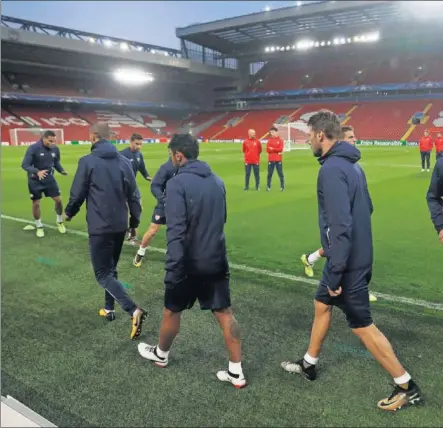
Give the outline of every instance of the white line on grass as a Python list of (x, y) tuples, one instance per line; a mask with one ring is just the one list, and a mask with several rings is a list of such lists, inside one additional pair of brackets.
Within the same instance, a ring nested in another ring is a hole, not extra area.
[[(228, 265), (233, 269), (260, 275), (284, 279), (296, 282), (304, 283), (317, 286), (319, 282), (315, 280), (279, 272), (256, 268), (245, 265), (231, 263)], [(443, 311), (443, 304), (416, 299), (376, 292), (373, 294), (380, 298), (391, 302), (402, 303), (410, 305), (423, 307), (440, 311)], [(28, 224), (34, 224), (34, 222), (29, 220), (1, 214), (2, 219)], [(84, 237), (88, 237), (88, 233), (72, 229), (68, 229), (68, 233)], [(166, 253), (165, 249), (154, 247), (149, 247), (149, 250), (155, 252)], [(46, 228), (57, 230), (57, 227), (52, 225), (45, 225)], [(133, 246), (129, 242), (125, 241), (125, 244)]]

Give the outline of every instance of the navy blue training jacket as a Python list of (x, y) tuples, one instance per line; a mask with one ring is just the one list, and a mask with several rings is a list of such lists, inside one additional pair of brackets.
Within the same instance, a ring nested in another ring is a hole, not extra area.
[(152, 195), (156, 198), (157, 202), (156, 211), (164, 211), (165, 195), (167, 182), (176, 174), (178, 169), (172, 163), (171, 158), (168, 161), (161, 165), (159, 169), (155, 175), (151, 183), (151, 191)]
[(368, 189), (365, 175), (361, 167), (357, 163), (360, 158), (360, 151), (351, 144), (344, 142), (337, 142), (325, 155), (319, 158), (321, 166), (319, 173), (317, 186), (321, 240), (328, 262), (330, 280), (329, 289), (336, 290), (339, 286), (343, 273), (357, 270), (371, 268), (373, 261), (373, 248), (371, 222), (373, 207)]
[(430, 186), (427, 193), (427, 202), (431, 216), (431, 218), (437, 232), (438, 234), (443, 228), (443, 158), (440, 158), (435, 165), (431, 180)]
[(228, 273), (229, 269), (227, 259), (224, 226), (227, 219), (226, 194), (224, 183), (214, 174), (206, 163), (195, 160), (189, 162), (178, 170), (177, 174), (167, 182), (165, 208), (167, 232), (167, 250), (165, 268), (166, 273), (165, 280), (166, 285), (179, 283), (189, 275), (215, 275)]
[(39, 141), (28, 147), (21, 165), (24, 170), (28, 172), (28, 179), (38, 179), (37, 174), (39, 171), (48, 170), (49, 174), (45, 180), (53, 176), (54, 169), (60, 173), (64, 173), (64, 169), (61, 165), (60, 160), (60, 152), (57, 146), (50, 148), (45, 146), (42, 140)]
[(112, 143), (105, 140), (101, 140), (92, 145), (91, 153), (81, 158), (70, 190), (70, 199), (65, 209), (67, 217), (74, 217), (79, 211), (84, 201), (86, 200), (88, 231), (90, 235), (98, 235), (125, 231), (128, 227), (128, 206), (130, 214), (130, 227), (138, 227), (141, 213), (140, 196), (136, 183), (134, 174), (129, 160), (120, 154)]
[(120, 152), (120, 154), (126, 157), (131, 163), (131, 164), (135, 177), (139, 171), (144, 178), (148, 179), (149, 175), (148, 171), (146, 167), (142, 153), (139, 151), (134, 152), (128, 147)]

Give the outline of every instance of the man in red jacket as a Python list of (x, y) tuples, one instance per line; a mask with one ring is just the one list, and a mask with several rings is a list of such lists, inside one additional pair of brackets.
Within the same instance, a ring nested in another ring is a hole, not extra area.
[(437, 161), (440, 157), (443, 157), (443, 137), (441, 133), (442, 132), (438, 132), (435, 141), (436, 153), (436, 157)]
[(426, 162), (427, 172), (430, 172), (430, 156), (433, 146), (433, 140), (431, 136), (430, 135), (429, 130), (425, 129), (424, 134), (420, 139), (419, 142), (419, 147), (421, 156), (422, 170), (420, 171), (424, 172), (425, 170), (425, 164)]
[(274, 125), (270, 130), (270, 137), (267, 142), (268, 164), (267, 187), (267, 191), (270, 191), (271, 187), (271, 183), (274, 170), (276, 168), (280, 180), (281, 190), (282, 192), (284, 189), (284, 178), (282, 162), (282, 153), (284, 148), (284, 144), (282, 139), (278, 135), (278, 130)]
[(248, 137), (243, 143), (243, 148), (245, 167), (245, 191), (249, 190), (249, 182), (252, 168), (253, 169), (255, 178), (256, 190), (259, 190), (260, 180), (259, 171), (260, 155), (262, 151), (262, 146), (260, 141), (256, 138), (256, 134), (254, 129), (250, 129), (248, 132)]

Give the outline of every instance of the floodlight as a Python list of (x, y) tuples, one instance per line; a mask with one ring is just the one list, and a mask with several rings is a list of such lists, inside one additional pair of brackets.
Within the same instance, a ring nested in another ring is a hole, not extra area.
[(270, 49), (271, 52), (275, 52), (275, 47), (272, 46)]
[(266, 6), (265, 9), (266, 12), (268, 12), (272, 9), (271, 8), (270, 6)]
[(297, 1), (296, 4), (296, 6), (301, 6), (302, 5), (302, 1)]
[(87, 40), (91, 43), (95, 43), (96, 40), (93, 38), (91, 37)]
[(268, 48), (267, 46), (265, 49), (265, 52), (269, 52), (270, 50), (269, 46)]
[(327, 45), (330, 46), (331, 45), (331, 41), (327, 41)]
[(123, 51), (129, 50), (129, 46), (126, 42), (122, 42), (121, 44), (120, 42), (120, 49), (125, 50)]
[(318, 41), (314, 43), (315, 48), (316, 47), (319, 47), (319, 42)]
[(105, 39), (103, 42), (103, 44), (107, 47), (111, 47), (113, 46), (113, 42), (111, 40)]
[(351, 38), (347, 38), (347, 43), (351, 43), (352, 42)]
[(154, 80), (152, 75), (142, 70), (138, 69), (116, 69), (113, 74), (115, 80), (121, 83), (128, 85), (140, 85), (148, 83)]
[(325, 46), (326, 42), (325, 44), (325, 41), (321, 41), (320, 45), (323, 46)]
[(338, 45), (340, 42), (341, 41), (337, 38), (336, 37), (333, 41), (333, 42), (334, 45)]

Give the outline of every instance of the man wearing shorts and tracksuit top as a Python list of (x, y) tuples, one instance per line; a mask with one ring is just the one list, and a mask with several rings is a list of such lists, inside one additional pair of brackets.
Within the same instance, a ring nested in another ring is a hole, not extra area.
[(165, 208), (167, 231), (167, 248), (165, 268), (165, 290), (163, 315), (157, 347), (143, 343), (139, 344), (138, 349), (141, 356), (161, 367), (167, 367), (170, 348), (180, 328), (181, 312), (192, 307), (197, 299), (202, 310), (210, 310), (216, 318), (222, 331), (229, 354), (229, 363), (228, 370), (217, 372), (218, 381), (230, 383), (238, 389), (245, 387), (247, 383), (243, 374), (241, 359), (241, 339), (239, 327), (231, 309), (229, 269), (224, 231), (227, 216), (225, 184), (211, 170), (207, 164), (198, 160), (199, 144), (190, 134), (178, 134), (173, 137), (169, 145), (172, 160), (179, 168), (177, 174), (167, 182)]
[(145, 233), (139, 248), (133, 260), (133, 265), (140, 268), (147, 249), (150, 243), (158, 231), (160, 230), (161, 226), (166, 224), (164, 208), (166, 186), (168, 181), (174, 176), (177, 171), (177, 167), (175, 167), (170, 159), (162, 165), (161, 165), (151, 182), (151, 192), (156, 199), (157, 203), (152, 214), (151, 223), (148, 229)]
[(338, 139), (341, 133), (340, 120), (336, 114), (326, 110), (322, 110), (311, 117), (308, 122), (310, 143), (314, 156), (318, 158), (321, 165), (317, 183), (317, 191), (321, 240), (327, 260), (315, 298), (314, 307), (315, 312), (309, 347), (304, 357), (295, 362), (285, 361), (281, 365), (287, 372), (299, 374), (312, 382), (317, 376), (316, 364), (319, 358), (321, 348), (331, 324), (333, 306), (337, 306), (344, 312), (350, 328), (360, 339), (370, 353), (392, 377), (396, 386), (390, 397), (378, 401), (378, 408), (389, 411), (395, 411), (421, 401), (420, 389), (398, 360), (389, 341), (373, 323), (370, 306), (368, 286), (372, 277), (373, 249), (371, 218), (373, 207), (364, 172), (358, 164), (361, 152), (355, 147)]

